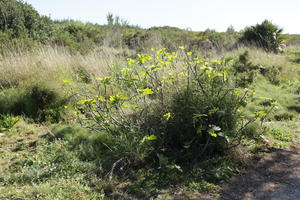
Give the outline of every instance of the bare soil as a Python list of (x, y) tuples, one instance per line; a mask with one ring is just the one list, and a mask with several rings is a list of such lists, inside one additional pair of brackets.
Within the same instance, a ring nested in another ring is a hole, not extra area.
[(237, 176), (232, 178), (223, 188), (223, 191), (219, 199), (224, 200), (300, 200), (300, 147), (289, 150), (276, 150), (250, 165), (247, 170), (246, 170)]

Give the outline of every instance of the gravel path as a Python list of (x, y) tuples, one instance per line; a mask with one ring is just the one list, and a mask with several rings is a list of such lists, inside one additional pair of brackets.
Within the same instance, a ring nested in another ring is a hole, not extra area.
[(300, 149), (296, 150), (278, 150), (269, 154), (258, 161), (251, 166), (245, 171), (238, 176), (233, 178), (232, 179), (229, 184), (224, 187), (223, 194), (221, 194), (221, 200), (300, 200)]

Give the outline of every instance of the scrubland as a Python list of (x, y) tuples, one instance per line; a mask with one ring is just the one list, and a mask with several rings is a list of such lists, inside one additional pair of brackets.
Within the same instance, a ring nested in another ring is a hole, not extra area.
[[(297, 36), (286, 35), (282, 40), (276, 26), (271, 26), (278, 35), (277, 39), (266, 44), (259, 41), (253, 45), (253, 26), (240, 33), (230, 29), (224, 34), (209, 29), (203, 32), (188, 31), (170, 27), (156, 27), (148, 29), (128, 25), (125, 21), (108, 16), (108, 24), (103, 26), (71, 21), (54, 21), (41, 17), (33, 10), (34, 16), (40, 24), (29, 30), (24, 24), (24, 31), (12, 26), (11, 30), (1, 29), (0, 82), (0, 199), (171, 199), (178, 197), (185, 199), (199, 198), (216, 199), (220, 193), (223, 183), (249, 165), (254, 157), (260, 157), (275, 149), (288, 149), (298, 145), (300, 129), (299, 119), (300, 107), (300, 48), (297, 43)], [(43, 30), (53, 30), (48, 36)], [(281, 50), (282, 42), (287, 45)], [(16, 9), (22, 9), (17, 3)], [(259, 26), (270, 23), (266, 21)]]

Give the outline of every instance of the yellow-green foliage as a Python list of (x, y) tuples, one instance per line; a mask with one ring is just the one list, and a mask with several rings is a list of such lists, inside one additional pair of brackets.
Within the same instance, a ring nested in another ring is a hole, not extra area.
[(266, 115), (274, 108), (275, 103), (265, 110), (260, 110), (248, 116), (243, 115), (240, 108), (246, 105), (247, 100), (253, 95), (252, 91), (246, 88), (239, 88), (235, 81), (229, 64), (232, 59), (212, 60), (205, 60), (197, 56), (192, 52), (186, 51), (184, 46), (180, 46), (178, 51), (170, 52), (165, 48), (156, 50), (152, 49), (151, 54), (137, 54), (136, 59), (128, 58), (126, 63), (114, 65), (109, 76), (96, 78), (94, 84), (76, 88), (72, 82), (67, 81), (76, 95), (77, 101), (74, 106), (76, 116), (81, 124), (93, 130), (109, 133), (113, 137), (124, 139), (120, 139), (128, 144), (129, 154), (124, 154), (120, 159), (117, 154), (115, 160), (121, 159), (131, 163), (141, 162), (145, 159), (149, 159), (156, 155), (161, 165), (169, 169), (176, 169), (180, 171), (180, 166), (176, 165), (177, 162), (181, 163), (192, 158), (196, 160), (201, 159), (206, 152), (221, 153), (223, 149), (237, 144), (250, 135), (243, 135), (243, 130), (254, 121), (264, 121)]

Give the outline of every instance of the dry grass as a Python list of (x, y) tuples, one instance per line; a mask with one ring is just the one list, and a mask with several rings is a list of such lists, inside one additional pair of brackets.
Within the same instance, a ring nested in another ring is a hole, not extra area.
[(72, 79), (72, 74), (75, 68), (82, 67), (92, 76), (100, 76), (108, 73), (110, 66), (119, 59), (118, 53), (120, 51), (108, 48), (99, 48), (87, 55), (76, 54), (72, 54), (65, 49), (60, 47), (54, 47), (46, 46), (30, 52), (11, 52), (5, 55), (0, 55), (0, 85), (13, 86), (27, 86), (35, 82), (53, 80)]
[(238, 55), (240, 55), (246, 51), (250, 52), (249, 53), (251, 62), (255, 65), (260, 65), (264, 67), (273, 67), (271, 66), (280, 67), (282, 70), (281, 75), (281, 79), (284, 80), (292, 80), (296, 81), (299, 79), (300, 73), (300, 64), (298, 63), (293, 62), (293, 58), (295, 55), (291, 55), (291, 50), (300, 52), (300, 47), (292, 46), (294, 47), (287, 47), (287, 49), (282, 53), (277, 54), (269, 52), (267, 52), (261, 49), (253, 47), (249, 48), (250, 47), (241, 47), (233, 51), (224, 53), (224, 54), (220, 56), (227, 57), (234, 57)]

